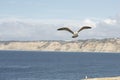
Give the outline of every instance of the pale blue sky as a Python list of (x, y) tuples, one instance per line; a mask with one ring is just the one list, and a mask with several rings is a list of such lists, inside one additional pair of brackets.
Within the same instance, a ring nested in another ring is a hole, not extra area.
[(0, 0), (0, 16), (3, 17), (23, 17), (27, 18), (48, 19), (81, 19), (94, 17), (95, 18), (105, 18), (111, 16), (112, 16), (119, 13), (120, 11), (120, 4), (119, 6), (120, 0)]
[(89, 39), (96, 38), (114, 38), (118, 37), (120, 38), (120, 0), (0, 0), (0, 40), (62, 40), (71, 40), (72, 38), (71, 39), (72, 34), (65, 32), (58, 32), (56, 28), (65, 27), (63, 26), (71, 28), (75, 31), (78, 30), (81, 26), (86, 25), (90, 26), (93, 28), (91, 30), (87, 30), (87, 34), (86, 31), (82, 31), (79, 35), (78, 39), (86, 39), (91, 38)]

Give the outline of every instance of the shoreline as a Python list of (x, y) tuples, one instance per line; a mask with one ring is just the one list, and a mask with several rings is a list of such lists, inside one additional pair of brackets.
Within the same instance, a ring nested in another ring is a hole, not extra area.
[(96, 78), (91, 78), (81, 79), (84, 80), (120, 80), (120, 76), (115, 76), (117, 77), (108, 77)]
[(73, 51), (48, 51), (36, 50), (18, 50), (9, 49), (5, 50), (0, 50), (1, 51), (22, 51), (20, 52), (25, 51), (31, 52), (29, 51), (38, 52), (51, 52), (56, 53), (54, 52), (61, 53), (86, 53), (99, 54), (119, 54), (120, 52), (85, 52)]

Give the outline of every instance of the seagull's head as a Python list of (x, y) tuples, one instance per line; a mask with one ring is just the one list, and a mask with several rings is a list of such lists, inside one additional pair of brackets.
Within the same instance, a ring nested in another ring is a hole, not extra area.
[(74, 35), (78, 35), (78, 34), (77, 30), (75, 33), (74, 31)]

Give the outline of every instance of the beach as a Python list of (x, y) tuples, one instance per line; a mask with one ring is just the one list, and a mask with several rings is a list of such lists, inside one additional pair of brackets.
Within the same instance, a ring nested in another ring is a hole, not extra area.
[(88, 78), (82, 80), (120, 80), (120, 76), (115, 76), (117, 77), (109, 77), (97, 78)]

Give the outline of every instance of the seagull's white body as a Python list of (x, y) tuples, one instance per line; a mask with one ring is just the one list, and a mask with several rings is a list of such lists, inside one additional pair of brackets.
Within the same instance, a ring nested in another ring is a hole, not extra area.
[(72, 38), (74, 38), (78, 37), (78, 32), (74, 32)]
[(73, 34), (72, 38), (74, 38), (78, 37), (78, 33), (83, 30), (86, 29), (91, 29), (91, 27), (87, 26), (83, 26), (83, 27), (78, 30), (79, 31), (74, 32), (70, 29), (66, 27), (63, 27), (56, 30), (64, 30), (68, 31)]

